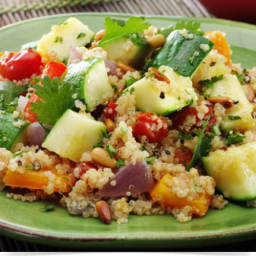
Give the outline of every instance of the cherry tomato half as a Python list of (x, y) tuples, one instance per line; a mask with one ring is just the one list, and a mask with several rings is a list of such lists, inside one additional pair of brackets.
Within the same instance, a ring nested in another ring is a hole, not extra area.
[(136, 122), (134, 126), (133, 127), (133, 134), (138, 140), (140, 136), (145, 136), (148, 138), (149, 142), (156, 143), (154, 142), (159, 142), (168, 135), (168, 124), (167, 120), (152, 113), (146, 112), (148, 113), (141, 113), (137, 114), (136, 118)]
[(29, 49), (16, 53), (11, 53), (8, 55), (3, 55), (0, 59), (0, 74), (2, 77), (12, 81), (16, 80), (17, 81), (32, 77), (32, 75), (39, 75), (42, 73), (42, 69), (43, 65), (41, 56), (35, 51), (31, 49)]
[(63, 73), (67, 70), (67, 66), (64, 64), (60, 62), (52, 61), (51, 61), (47, 64), (46, 71), (47, 69), (46, 73), (52, 80), (55, 77), (61, 77)]

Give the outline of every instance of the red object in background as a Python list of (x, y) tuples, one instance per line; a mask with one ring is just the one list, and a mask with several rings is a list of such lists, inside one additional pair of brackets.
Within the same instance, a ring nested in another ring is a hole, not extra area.
[(200, 1), (211, 13), (220, 18), (222, 18), (234, 20), (239, 21), (243, 21), (256, 24), (256, 1), (254, 0), (200, 0)]
[(47, 75), (49, 75), (52, 80), (55, 77), (61, 77), (63, 73), (67, 70), (67, 66), (64, 64), (60, 62), (52, 61), (50, 61), (47, 65), (46, 70), (47, 68)]
[(110, 119), (114, 120), (115, 117), (117, 113), (116, 111), (117, 103), (116, 103), (112, 100), (110, 100), (107, 106), (104, 110), (104, 114), (106, 118), (110, 118)]
[(23, 79), (30, 78), (34, 75), (40, 75), (43, 65), (41, 56), (35, 51), (31, 49), (30, 49), (15, 53), (11, 53), (7, 56), (2, 56), (0, 59), (0, 74), (5, 78), (12, 81), (16, 80), (18, 81)]

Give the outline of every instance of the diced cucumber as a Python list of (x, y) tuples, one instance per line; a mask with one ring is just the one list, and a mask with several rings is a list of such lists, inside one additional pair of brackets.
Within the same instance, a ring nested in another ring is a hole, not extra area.
[(241, 201), (252, 200), (250, 199), (256, 198), (256, 157), (255, 159), (256, 151), (256, 142), (252, 142), (236, 147), (230, 147), (226, 150), (218, 150), (214, 152), (211, 152), (208, 156), (203, 158), (203, 163), (208, 175), (214, 178), (217, 187), (223, 194), (226, 198), (230, 198), (234, 200)]
[(86, 106), (88, 111), (93, 111), (99, 105), (105, 103), (108, 99), (112, 97), (114, 93), (113, 89), (109, 83), (106, 69), (103, 58), (96, 58), (92, 59), (86, 60), (80, 62), (69, 65), (64, 81), (77, 88), (78, 97), (85, 100)]
[[(213, 86), (205, 91), (204, 94), (209, 97), (216, 97), (220, 96), (224, 97), (228, 97), (233, 100), (237, 104), (233, 104), (233, 106), (226, 111), (226, 117), (223, 123), (223, 128), (229, 130), (229, 129), (246, 130), (254, 127), (256, 123), (252, 116), (253, 106), (248, 100), (246, 96), (240, 83), (235, 75), (227, 74), (222, 79), (213, 84)], [(236, 116), (241, 119), (235, 120), (230, 120), (230, 116)]]
[(54, 152), (62, 157), (78, 162), (81, 157), (82, 153), (91, 150), (96, 144), (102, 140), (103, 132), (105, 132), (105, 125), (101, 122), (93, 119), (84, 114), (77, 113), (71, 110), (67, 110), (54, 126), (46, 138), (42, 145), (42, 146), (50, 151)]
[(130, 38), (124, 36), (124, 37), (119, 38), (121, 37), (110, 39), (112, 40), (104, 41), (102, 44), (100, 41), (99, 46), (102, 47), (108, 54), (108, 58), (116, 62), (116, 63), (120, 62), (134, 67), (139, 68), (143, 66), (146, 58), (151, 51), (151, 47), (144, 41), (139, 39), (135, 40), (131, 40)]
[(176, 30), (171, 33), (168, 37), (166, 42), (154, 58), (150, 65), (155, 67), (159, 67), (163, 65), (171, 67), (175, 71), (181, 75), (191, 77), (194, 73), (200, 64), (211, 50), (213, 47), (213, 43), (200, 35), (191, 33), (186, 30)]
[(192, 80), (188, 77), (184, 77), (174, 72), (172, 68), (165, 66), (159, 67), (159, 72), (163, 73), (171, 81), (170, 84), (164, 83), (159, 81), (152, 77), (146, 77), (134, 83), (128, 90), (135, 94), (136, 106), (138, 109), (144, 112), (152, 112), (159, 115), (167, 115), (175, 111), (177, 111), (188, 105), (189, 105), (198, 99), (196, 94), (192, 86)]
[(88, 26), (83, 24), (82, 22), (75, 18), (71, 17), (64, 22), (58, 25), (52, 26), (51, 32), (43, 36), (39, 41), (37, 50), (44, 56), (49, 57), (52, 59), (60, 61), (65, 61), (68, 59), (70, 51), (70, 47), (77, 47), (84, 46), (89, 43), (90, 43), (95, 33), (89, 29)]
[(25, 129), (27, 125), (28, 124), (23, 124), (19, 125), (19, 121), (14, 119), (12, 114), (11, 113), (3, 112), (1, 110), (0, 117), (0, 147), (5, 148), (9, 150), (12, 150), (18, 142), (22, 142), (25, 143)]

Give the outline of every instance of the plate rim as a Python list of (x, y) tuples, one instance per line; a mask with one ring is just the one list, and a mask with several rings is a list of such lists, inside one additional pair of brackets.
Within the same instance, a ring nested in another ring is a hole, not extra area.
[[(145, 236), (142, 235), (128, 234), (121, 235), (116, 233), (115, 236), (105, 237), (91, 234), (79, 237), (70, 237), (66, 232), (64, 236), (60, 236), (60, 232), (47, 231), (43, 231), (39, 229), (18, 224), (14, 224), (8, 221), (0, 219), (0, 233), (23, 240), (27, 240), (27, 238), (35, 239), (35, 241), (45, 244), (51, 239), (51, 243), (57, 242), (64, 246), (67, 241), (76, 243), (85, 242), (97, 242), (101, 241), (112, 242), (125, 239), (131, 241), (135, 239), (141, 242), (148, 240), (158, 241), (162, 240), (183, 241), (196, 240), (200, 241), (205, 240), (209, 242), (219, 241), (223, 239), (249, 239), (256, 235), (256, 225), (248, 227), (246, 226), (238, 230), (220, 232), (216, 231), (198, 232), (198, 235), (192, 234), (178, 235), (167, 233), (167, 232), (159, 236), (158, 232), (156, 237), (152, 234), (156, 232), (149, 233)], [(239, 26), (239, 28), (245, 28), (251, 30), (256, 31), (256, 26), (251, 24), (223, 19), (194, 17), (176, 16), (147, 15), (139, 14), (104, 12), (97, 13), (92, 12), (81, 12), (77, 13), (68, 13), (53, 15), (49, 15), (25, 20), (4, 26), (0, 28), (0, 32), (32, 22), (47, 19), (54, 19), (57, 17), (78, 16), (112, 16), (126, 18), (132, 16), (141, 16), (152, 19), (161, 20), (170, 20), (174, 21), (182, 19), (206, 23), (226, 25), (234, 27)], [(66, 246), (70, 247), (70, 243)]]

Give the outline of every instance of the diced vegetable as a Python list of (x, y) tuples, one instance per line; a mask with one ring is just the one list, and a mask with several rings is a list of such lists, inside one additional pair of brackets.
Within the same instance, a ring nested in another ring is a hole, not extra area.
[(225, 33), (220, 31), (212, 31), (205, 33), (203, 36), (214, 43), (214, 49), (215, 49), (221, 54), (227, 58), (226, 63), (227, 65), (231, 65), (231, 50), (229, 45), (225, 36)]
[(77, 47), (84, 46), (91, 42), (94, 35), (94, 32), (89, 29), (88, 26), (83, 24), (82, 22), (75, 18), (71, 17), (62, 23), (58, 25), (52, 26), (51, 32), (43, 36), (39, 41), (37, 50), (43, 55), (52, 60), (61, 61), (67, 61), (69, 57), (70, 47)]
[(155, 186), (151, 192), (151, 196), (153, 201), (158, 203), (162, 205), (163, 207), (168, 208), (183, 208), (186, 206), (190, 206), (191, 208), (191, 213), (200, 216), (204, 216), (206, 213), (209, 207), (211, 196), (207, 194), (202, 194), (195, 199), (191, 200), (185, 199), (187, 198), (179, 198), (172, 190), (172, 176), (168, 174), (166, 174)]
[(50, 61), (47, 65), (46, 69), (47, 69), (46, 75), (47, 73), (52, 80), (55, 77), (61, 77), (63, 74), (67, 69), (66, 65), (60, 62), (52, 61)]
[(159, 142), (168, 135), (168, 124), (167, 120), (162, 117), (158, 117), (158, 116), (152, 113), (138, 113), (136, 117), (136, 121), (133, 127), (133, 134), (136, 138), (140, 138), (142, 136), (146, 136), (150, 142), (154, 143), (155, 142)]
[(155, 67), (159, 67), (163, 65), (171, 67), (174, 71), (183, 76), (187, 77), (191, 77), (194, 73), (200, 64), (204, 59), (213, 47), (213, 43), (208, 40), (200, 35), (191, 33), (186, 30), (176, 30), (169, 35), (165, 44), (160, 50), (149, 65), (151, 65)]
[(98, 143), (102, 140), (103, 135), (102, 135), (105, 130), (105, 126), (101, 121), (96, 121), (91, 117), (89, 117), (85, 114), (80, 114), (75, 112), (71, 110), (67, 110), (63, 115), (57, 122), (51, 130), (46, 139), (42, 145), (45, 148), (56, 153), (62, 157), (78, 162), (83, 152), (89, 151)]
[(203, 158), (203, 163), (208, 175), (214, 178), (217, 188), (223, 193), (225, 197), (233, 199), (233, 200), (242, 201), (250, 200), (256, 198), (256, 160), (255, 156), (256, 152), (256, 142), (251, 142), (253, 143), (249, 143), (235, 147), (230, 147), (226, 150), (218, 150), (209, 154), (209, 156)]
[(16, 80), (16, 81), (28, 78), (30, 78), (34, 75), (40, 75), (42, 72), (43, 65), (41, 56), (35, 51), (31, 49), (29, 49), (16, 53), (11, 53), (7, 55), (3, 55), (0, 59), (0, 75), (3, 77), (12, 81)]
[[(140, 110), (144, 112), (151, 112), (160, 115), (167, 115), (175, 111), (177, 111), (190, 104), (197, 100), (197, 96), (192, 86), (192, 82), (190, 78), (181, 76), (174, 72), (172, 68), (165, 66), (159, 67), (159, 72), (162, 73), (169, 79), (170, 83), (164, 83), (150, 76), (142, 79), (136, 82), (126, 90), (130, 92), (130, 93), (134, 93), (136, 101), (136, 107)], [(144, 96), (146, 91), (146, 97)]]
[[(255, 121), (252, 116), (253, 106), (248, 100), (246, 96), (240, 83), (235, 75), (225, 74), (222, 80), (216, 82), (208, 89), (203, 93), (207, 96), (214, 97), (222, 96), (223, 97), (229, 97), (232, 101), (238, 103), (229, 108), (226, 111), (226, 117), (223, 124), (223, 128), (227, 129), (231, 129), (246, 130), (251, 128), (255, 126)], [(230, 120), (229, 116), (237, 116), (241, 118), (234, 120)]]
[(72, 178), (67, 175), (60, 175), (55, 173), (51, 171), (39, 170), (41, 171), (27, 170), (23, 173), (16, 172), (8, 170), (4, 178), (4, 182), (5, 186), (9, 186), (13, 188), (24, 188), (36, 190), (43, 190), (48, 184), (48, 182), (51, 182), (49, 178), (49, 174), (54, 177), (54, 191), (57, 192), (62, 193), (69, 192), (72, 185), (72, 180), (70, 179)]
[(85, 99), (86, 106), (88, 111), (93, 111), (98, 105), (103, 104), (112, 97), (114, 93), (112, 88), (108, 80), (107, 71), (104, 62), (104, 58), (96, 58), (84, 61), (69, 65), (64, 81), (69, 84), (76, 89), (79, 98)]
[(36, 113), (31, 111), (31, 103), (35, 103), (41, 99), (34, 93), (33, 93), (28, 100), (28, 101), (24, 109), (23, 116), (25, 119), (32, 123), (37, 121)]
[(150, 169), (148, 165), (144, 162), (138, 162), (135, 164), (130, 164), (119, 169), (119, 170), (100, 191), (100, 195), (104, 197), (110, 197), (131, 196), (135, 196), (145, 192), (150, 192), (152, 188), (154, 183), (152, 174)]
[(25, 142), (25, 136), (24, 132), (27, 125), (23, 120), (19, 119), (14, 119), (12, 114), (10, 113), (2, 112), (4, 113), (0, 113), (0, 147), (5, 148), (9, 150), (12, 150), (18, 142)]

